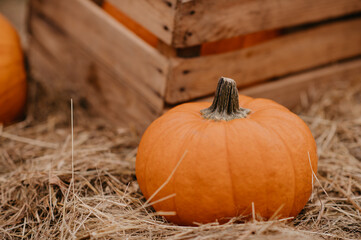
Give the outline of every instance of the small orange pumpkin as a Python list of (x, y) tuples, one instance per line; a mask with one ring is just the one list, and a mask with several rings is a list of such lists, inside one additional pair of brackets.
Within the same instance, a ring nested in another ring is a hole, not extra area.
[(270, 100), (239, 96), (235, 82), (231, 79), (220, 78), (213, 103), (208, 109), (209, 103), (187, 103), (175, 107), (153, 122), (144, 133), (140, 143), (136, 160), (136, 174), (140, 188), (146, 199), (152, 203), (156, 211), (175, 212), (175, 216), (165, 216), (169, 221), (182, 225), (192, 225), (196, 223), (207, 223), (215, 221), (224, 222), (235, 216), (250, 218), (253, 204), (256, 214), (264, 219), (268, 219), (275, 214), (281, 217), (296, 216), (308, 201), (312, 188), (312, 171), (317, 172), (317, 158), (315, 141), (307, 125), (296, 115), (284, 107)]
[(0, 15), (0, 123), (7, 124), (15, 120), (23, 114), (26, 98), (26, 76), (24, 66), (24, 60), (19, 37), (16, 31), (6, 18)]

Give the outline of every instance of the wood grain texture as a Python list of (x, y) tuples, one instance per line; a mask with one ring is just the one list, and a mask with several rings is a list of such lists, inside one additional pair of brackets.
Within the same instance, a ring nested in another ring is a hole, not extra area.
[[(28, 53), (31, 70), (34, 78), (44, 83), (50, 93), (56, 93), (64, 98), (64, 102), (71, 97), (75, 99), (86, 98), (88, 101), (92, 110), (116, 126), (125, 126), (134, 125), (141, 131), (160, 114), (163, 108), (163, 101), (162, 97), (147, 88), (139, 79), (126, 76), (120, 73), (113, 68), (114, 64), (109, 67), (108, 62), (104, 61), (74, 38), (64, 29), (60, 28), (52, 21), (45, 16), (33, 9), (29, 21), (30, 41)], [(135, 88), (128, 82), (131, 81), (137, 83), (139, 87)], [(146, 88), (142, 91), (138, 91), (140, 87)], [(149, 90), (149, 94), (142, 94)]]
[[(127, 29), (119, 24), (116, 20), (109, 16), (100, 8), (92, 2), (85, 0), (49, 0), (45, 1), (33, 0), (31, 2), (34, 9), (49, 18), (52, 22), (66, 33), (84, 49), (94, 56), (98, 60), (115, 72), (125, 82), (149, 99), (157, 99), (164, 94), (166, 79), (168, 68), (168, 60), (157, 51)], [(156, 101), (154, 104), (159, 105)]]
[(138, 23), (134, 21), (116, 7), (107, 1), (106, 1), (101, 5), (105, 12), (106, 12), (114, 18), (124, 26), (146, 42), (150, 45), (154, 47), (157, 47), (158, 41), (158, 37), (153, 34)]
[(28, 52), (32, 75), (36, 79), (42, 82), (50, 93), (60, 95), (66, 101), (71, 98), (78, 100), (84, 97), (89, 103), (90, 111), (96, 112), (100, 116), (110, 122), (115, 126), (121, 126), (128, 127), (133, 125), (142, 131), (159, 115), (163, 107), (162, 105), (157, 108), (147, 99), (124, 82), (112, 71), (107, 68), (107, 67), (70, 40), (67, 36), (57, 31), (42, 19), (37, 17), (32, 17), (31, 23), (32, 35)]
[(188, 0), (181, 3), (177, 10), (176, 21), (172, 46), (179, 47), (198, 45), (205, 42), (209, 42), (268, 29), (280, 28), (332, 18), (360, 11), (361, 9), (361, 0)]
[(166, 43), (170, 45), (172, 42), (174, 26), (174, 21), (176, 10), (177, 0), (106, 0), (115, 6), (120, 10), (126, 14), (132, 19), (137, 22), (156, 35), (160, 39)]
[[(343, 63), (334, 64), (314, 70), (266, 83), (262, 83), (258, 85), (240, 90), (239, 93), (245, 95), (257, 98), (266, 98), (271, 99), (289, 108), (293, 108), (300, 103), (302, 94), (307, 93), (310, 89), (319, 88), (331, 88), (333, 81), (343, 81), (343, 82), (356, 80), (360, 78), (361, 72), (361, 58)], [(203, 101), (212, 102), (213, 97), (207, 97), (198, 101)]]
[(355, 56), (361, 54), (361, 19), (343, 21), (325, 25), (287, 35), (253, 47), (223, 54), (200, 57), (189, 59), (173, 59), (171, 72), (167, 87), (166, 102), (172, 104), (208, 95), (212, 93), (217, 82), (220, 76), (230, 77), (236, 80), (239, 87), (249, 85), (254, 83), (319, 66), (335, 61)]

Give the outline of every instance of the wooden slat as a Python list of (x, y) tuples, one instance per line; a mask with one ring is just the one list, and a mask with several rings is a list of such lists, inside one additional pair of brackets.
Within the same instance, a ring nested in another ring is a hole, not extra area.
[[(324, 67), (319, 69), (289, 77), (266, 83), (259, 84), (258, 86), (251, 87), (240, 90), (239, 93), (245, 95), (257, 98), (266, 98), (271, 99), (289, 108), (295, 107), (301, 100), (301, 94), (306, 92), (312, 88), (325, 88), (326, 90), (331, 87), (333, 81), (352, 81), (361, 79), (361, 59), (355, 60)], [(214, 98), (210, 97), (201, 99), (198, 101), (204, 101), (211, 102)]]
[(223, 54), (187, 59), (175, 59), (172, 64), (173, 68), (168, 83), (166, 97), (166, 102), (171, 104), (211, 94), (220, 76), (224, 76), (232, 78), (236, 80), (239, 87), (248, 85), (268, 79), (281, 76), (314, 67), (323, 65), (334, 61), (351, 57), (361, 54), (361, 19), (357, 19), (327, 24), (322, 26), (277, 38), (266, 43), (245, 49)]
[(28, 54), (32, 75), (36, 79), (42, 82), (51, 94), (55, 94), (65, 101), (68, 101), (71, 97), (76, 99), (86, 98), (90, 105), (90, 110), (110, 122), (116, 126), (126, 126), (135, 125), (139, 130), (143, 131), (149, 123), (155, 119), (161, 112), (163, 108), (163, 100), (160, 96), (155, 95), (150, 99), (131, 86), (119, 75), (86, 49), (82, 48), (81, 43), (74, 41), (67, 33), (53, 25), (47, 18), (32, 11), (29, 21), (30, 28), (30, 42), (28, 50)]
[(106, 0), (115, 6), (124, 13), (126, 14), (135, 21), (139, 23), (153, 33), (158, 36), (161, 40), (170, 45), (172, 41), (172, 35), (174, 28), (174, 22), (175, 14), (176, 10), (177, 0)]
[(107, 68), (102, 65), (80, 48), (64, 35), (56, 31), (40, 18), (36, 17), (32, 17), (31, 22), (32, 35), (29, 48), (28, 53), (32, 76), (37, 80), (41, 81), (50, 94), (58, 95), (60, 99), (67, 101), (71, 98), (78, 100), (82, 98), (86, 98), (90, 105), (90, 111), (95, 112), (100, 116), (116, 126), (126, 126), (135, 125), (139, 130), (144, 130), (146, 126), (158, 116), (162, 108), (155, 109), (142, 95), (125, 84)]
[[(79, 43), (79, 46), (85, 49), (94, 56), (99, 61), (110, 68), (124, 81), (152, 101), (160, 96), (164, 95), (166, 78), (168, 69), (168, 61), (160, 53), (124, 27), (119, 24), (113, 18), (109, 16), (100, 8), (92, 2), (87, 0), (50, 0), (44, 1), (36, 0), (32, 0), (32, 5), (35, 10), (43, 14), (69, 35), (73, 39)], [(159, 101), (153, 103), (156, 105), (163, 104)]]
[(159, 41), (158, 37), (149, 31), (141, 25), (133, 20), (113, 5), (107, 1), (103, 1), (105, 2), (100, 5), (104, 10), (105, 12), (114, 18), (120, 23), (135, 34), (146, 42), (153, 47), (157, 47), (158, 41)]
[(196, 45), (203, 43), (236, 36), (268, 29), (280, 28), (290, 26), (332, 18), (356, 12), (361, 11), (361, 0), (183, 0), (177, 11), (176, 22), (174, 29), (174, 39), (173, 46), (182, 47)]

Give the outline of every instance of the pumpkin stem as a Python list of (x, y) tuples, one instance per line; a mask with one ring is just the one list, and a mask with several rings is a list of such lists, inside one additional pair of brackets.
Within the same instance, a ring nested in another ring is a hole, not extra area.
[(221, 120), (229, 121), (235, 119), (246, 118), (250, 111), (249, 109), (241, 108), (239, 106), (238, 92), (235, 80), (229, 78), (221, 77), (218, 83), (215, 95), (212, 105), (208, 108), (201, 110), (201, 113), (204, 118), (218, 121)]

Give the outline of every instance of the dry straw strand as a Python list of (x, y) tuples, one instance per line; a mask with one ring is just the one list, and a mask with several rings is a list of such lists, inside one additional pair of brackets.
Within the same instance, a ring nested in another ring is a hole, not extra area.
[[(341, 81), (325, 92), (320, 92), (312, 101), (304, 94), (302, 104), (295, 110), (310, 127), (320, 150), (319, 155), (318, 173), (313, 172), (313, 190), (309, 202), (299, 215), (293, 219), (277, 219), (277, 211), (273, 220), (266, 222), (256, 219), (257, 206), (254, 206), (254, 218), (258, 221), (246, 222), (240, 217), (231, 219), (225, 224), (212, 223), (193, 227), (176, 226), (169, 223), (151, 208), (154, 197), (146, 201), (141, 193), (135, 177), (135, 156), (140, 138), (130, 129), (116, 129), (89, 115), (79, 107), (71, 109), (69, 118), (69, 104), (43, 118), (38, 114), (30, 113), (31, 118), (8, 127), (0, 127), (0, 208), (0, 239), (190, 239), (349, 239), (361, 239), (361, 97), (361, 80), (356, 81), (348, 83)], [(43, 104), (50, 102), (39, 98), (38, 102), (33, 99), (34, 110), (46, 108)], [(168, 179), (153, 195), (155, 196), (172, 177), (172, 172)], [(184, 154), (177, 166), (181, 164)], [(176, 196), (172, 194), (165, 199)], [(62, 102), (62, 98), (55, 101)], [(171, 212), (163, 214), (176, 214)]]

